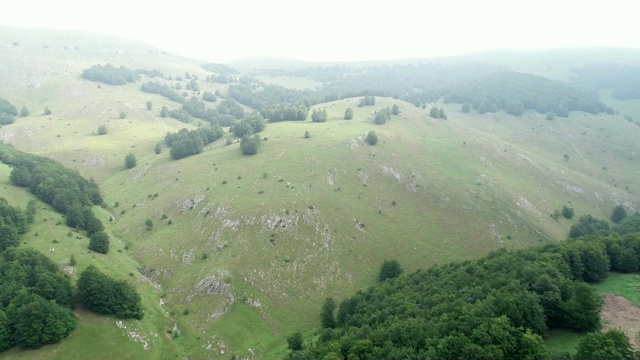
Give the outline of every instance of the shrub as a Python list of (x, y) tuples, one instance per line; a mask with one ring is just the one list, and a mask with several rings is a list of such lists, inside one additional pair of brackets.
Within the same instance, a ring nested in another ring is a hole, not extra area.
[(93, 251), (98, 253), (107, 254), (109, 250), (109, 237), (105, 232), (100, 231), (91, 235), (90, 240), (89, 246), (88, 248)]
[(382, 265), (379, 274), (379, 281), (383, 281), (389, 279), (396, 278), (402, 274), (403, 270), (397, 260), (385, 260)]
[(137, 162), (137, 160), (135, 154), (131, 153), (130, 153), (125, 156), (125, 166), (127, 169), (131, 169), (136, 166)]
[(365, 139), (365, 142), (370, 145), (374, 145), (377, 144), (378, 140), (378, 138), (374, 131), (369, 131)]
[(572, 219), (575, 213), (573, 209), (566, 206), (563, 206), (561, 212), (562, 216), (568, 219)]

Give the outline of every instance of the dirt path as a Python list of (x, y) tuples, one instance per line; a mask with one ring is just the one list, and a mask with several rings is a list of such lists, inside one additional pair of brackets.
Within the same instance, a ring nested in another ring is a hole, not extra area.
[(603, 297), (604, 301), (604, 305), (601, 313), (602, 331), (604, 331), (615, 328), (623, 331), (630, 340), (632, 346), (636, 349), (640, 349), (640, 344), (636, 336), (640, 331), (640, 308), (636, 305), (622, 296), (610, 295), (606, 295)]

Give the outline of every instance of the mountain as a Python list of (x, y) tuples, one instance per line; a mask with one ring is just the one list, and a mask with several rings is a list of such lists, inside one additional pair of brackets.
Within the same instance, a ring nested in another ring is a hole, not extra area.
[[(444, 103), (440, 96), (419, 104), (375, 93), (375, 106), (358, 106), (364, 94), (309, 102), (310, 110), (326, 110), (327, 122), (295, 121), (269, 122), (260, 134), (261, 145), (257, 155), (243, 156), (238, 139), (225, 125), (224, 137), (204, 146), (201, 153), (174, 161), (164, 141), (166, 133), (207, 127), (208, 122), (194, 117), (188, 123), (160, 115), (162, 108), (179, 111), (183, 104), (140, 89), (148, 81), (165, 85), (185, 100), (202, 98), (204, 92), (218, 93), (216, 102), (204, 102), (207, 109), (216, 109), (221, 120), (230, 102), (229, 86), (244, 84), (258, 92), (279, 81), (277, 75), (261, 74), (262, 84), (242, 75), (231, 75), (229, 84), (211, 79), (220, 75), (204, 69), (199, 61), (164, 53), (147, 45), (93, 34), (0, 28), (0, 97), (31, 113), (0, 129), (0, 139), (18, 149), (52, 158), (98, 182), (107, 205), (93, 209), (111, 234), (111, 251), (106, 255), (89, 252), (84, 233), (65, 227), (63, 216), (41, 202), (33, 227), (23, 238), (24, 246), (39, 249), (68, 270), (74, 280), (89, 264), (135, 285), (141, 293), (146, 315), (142, 321), (104, 318), (76, 308), (79, 328), (59, 344), (28, 352), (16, 349), (0, 354), (0, 358), (86, 358), (110, 348), (108, 358), (230, 358), (234, 353), (243, 358), (281, 358), (286, 352), (286, 337), (297, 331), (312, 334), (319, 325), (319, 309), (326, 296), (339, 300), (376, 283), (381, 262), (396, 258), (408, 272), (454, 261), (480, 257), (500, 248), (514, 249), (561, 241), (581, 214), (607, 219), (618, 203), (634, 213), (640, 203), (640, 177), (637, 169), (640, 127), (620, 114), (572, 112), (552, 119), (531, 109), (517, 116), (503, 112), (462, 112), (460, 103)], [(636, 50), (585, 49), (580, 52), (500, 53), (476, 54), (444, 61), (442, 66), (480, 62), (487, 73), (503, 67), (567, 82), (572, 76), (569, 69), (585, 65), (583, 55), (588, 52), (596, 59), (632, 64), (640, 59)], [(83, 70), (106, 63), (141, 71), (139, 80), (120, 86), (82, 79)], [(34, 196), (9, 182), (10, 167), (1, 165), (2, 197), (23, 208)], [(383, 125), (373, 123), (376, 114), (397, 104), (399, 112)], [(549, 216), (566, 205), (576, 210), (573, 220)], [(137, 157), (137, 166), (126, 170), (123, 159), (131, 152)], [(376, 133), (380, 141), (372, 147), (363, 141), (370, 130)], [(325, 82), (287, 74), (287, 81), (314, 81), (319, 87)], [(446, 120), (430, 117), (432, 107), (444, 110)], [(460, 71), (456, 85), (473, 77), (473, 73)], [(74, 268), (66, 265), (72, 253), (79, 262)], [(353, 120), (343, 120), (346, 108), (353, 109)], [(435, 81), (428, 95), (443, 91)], [(247, 117), (254, 109), (237, 103)], [(631, 109), (635, 100), (618, 101)], [(97, 134), (100, 125), (106, 126), (106, 135)], [(188, 89), (195, 79), (199, 90)], [(280, 68), (271, 61), (265, 68)]]

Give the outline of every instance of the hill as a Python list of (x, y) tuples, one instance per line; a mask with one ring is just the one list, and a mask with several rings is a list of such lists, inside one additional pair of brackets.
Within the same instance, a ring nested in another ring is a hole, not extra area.
[[(33, 33), (14, 30), (1, 32), (1, 75), (0, 94), (19, 108), (26, 104), (32, 114), (0, 129), (0, 139), (21, 150), (51, 157), (99, 182), (107, 206), (94, 209), (112, 237), (112, 250), (104, 257), (87, 251), (84, 243), (72, 241), (60, 215), (44, 205), (33, 228), (22, 241), (46, 252), (62, 267), (74, 253), (80, 270), (93, 263), (120, 279), (130, 279), (143, 292), (144, 320), (120, 323), (78, 310), (79, 327), (66, 341), (26, 355), (16, 350), (0, 355), (6, 357), (72, 358), (73, 348), (80, 346), (79, 358), (96, 351), (91, 345), (98, 333), (118, 347), (118, 358), (162, 357), (229, 358), (233, 353), (243, 357), (276, 358), (284, 354), (286, 338), (295, 331), (310, 332), (319, 324), (317, 310), (326, 296), (342, 299), (375, 283), (378, 268), (385, 259), (397, 259), (407, 271), (481, 256), (500, 248), (521, 248), (562, 240), (575, 220), (554, 219), (549, 215), (566, 205), (577, 212), (606, 219), (615, 205), (622, 204), (633, 213), (639, 204), (640, 178), (636, 168), (640, 127), (618, 115), (571, 112), (568, 117), (551, 120), (531, 110), (518, 117), (501, 112), (481, 114), (461, 112), (460, 105), (426, 101), (424, 108), (405, 101), (377, 95), (375, 105), (359, 107), (361, 96), (333, 99), (310, 107), (327, 111), (326, 123), (303, 121), (268, 123), (258, 155), (242, 156), (234, 135), (228, 132), (197, 155), (173, 161), (165, 144), (160, 155), (153, 148), (169, 132), (206, 126), (206, 120), (194, 119), (188, 124), (160, 114), (161, 109), (180, 110), (183, 104), (139, 90), (148, 78), (123, 85), (111, 85), (81, 79), (83, 70), (100, 63), (162, 72), (153, 80), (200, 99), (204, 91), (219, 92), (218, 100), (205, 106), (214, 110), (228, 97), (229, 84), (204, 80), (212, 75), (202, 64), (124, 40), (55, 32)], [(2, 166), (3, 196), (21, 205), (33, 197), (8, 182), (9, 167)], [(401, 112), (384, 125), (373, 124), (375, 113), (397, 104)], [(129, 153), (136, 154), (138, 165), (126, 171), (123, 158)], [(431, 106), (444, 109), (447, 121), (429, 117)], [(363, 140), (372, 129), (381, 140), (373, 147)], [(199, 91), (189, 90), (187, 75), (198, 78)], [(353, 109), (353, 120), (343, 120), (345, 109)], [(99, 125), (106, 125), (107, 135), (97, 135)], [(45, 106), (53, 113), (40, 115)]]

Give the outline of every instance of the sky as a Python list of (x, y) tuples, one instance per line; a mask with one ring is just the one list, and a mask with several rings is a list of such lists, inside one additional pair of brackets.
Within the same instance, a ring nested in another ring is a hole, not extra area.
[(420, 1), (396, 0), (390, 1), (332, 0), (312, 1), (273, 0), (269, 1), (247, 0), (185, 0), (181, 1), (117, 0), (102, 1), (84, 0), (17, 0), (3, 4), (3, 14), (0, 25), (25, 27), (84, 30), (142, 41), (165, 51), (189, 57), (216, 62), (224, 62), (246, 57), (263, 56), (315, 61), (355, 61), (448, 56), (496, 48), (539, 49), (566, 47), (606, 46), (640, 48), (640, 37), (635, 26), (637, 5), (631, 0), (586, 1), (566, 0), (460, 0)]

